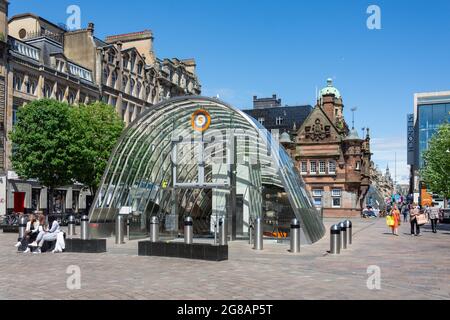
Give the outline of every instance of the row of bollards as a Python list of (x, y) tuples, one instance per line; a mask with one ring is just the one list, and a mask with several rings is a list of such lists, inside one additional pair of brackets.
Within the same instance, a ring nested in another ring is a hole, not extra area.
[[(263, 221), (260, 217), (255, 219), (254, 224), (252, 223), (249, 229), (249, 242), (254, 244), (254, 250), (263, 250)], [(291, 232), (290, 253), (300, 253), (300, 221), (294, 218), (291, 223)], [(192, 217), (186, 217), (184, 221), (184, 240), (185, 244), (193, 244), (193, 221)], [(159, 218), (153, 215), (150, 220), (150, 242), (159, 242)], [(219, 244), (223, 246), (228, 244), (227, 233), (227, 223), (226, 218), (223, 217), (219, 219)], [(116, 229), (116, 240), (118, 233)]]
[(347, 249), (352, 243), (352, 223), (349, 219), (338, 224), (332, 226), (330, 230), (330, 254), (340, 254), (341, 249)]
[[(83, 215), (81, 218), (80, 225), (80, 239), (83, 240), (88, 240), (89, 237), (88, 228), (89, 219), (87, 215)], [(68, 237), (72, 237), (76, 235), (76, 224), (75, 217), (74, 215), (70, 215), (68, 219)]]

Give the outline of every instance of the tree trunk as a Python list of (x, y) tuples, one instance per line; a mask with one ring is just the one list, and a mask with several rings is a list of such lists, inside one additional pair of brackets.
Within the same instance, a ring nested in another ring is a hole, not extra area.
[(47, 211), (48, 215), (52, 214), (53, 212), (53, 201), (54, 189), (51, 187), (48, 188), (47, 203)]

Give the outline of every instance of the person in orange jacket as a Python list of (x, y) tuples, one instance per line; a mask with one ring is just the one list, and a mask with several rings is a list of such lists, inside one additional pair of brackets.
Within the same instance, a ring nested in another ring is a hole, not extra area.
[(394, 221), (394, 225), (392, 226), (391, 227), (393, 235), (398, 236), (399, 236), (398, 231), (398, 226), (399, 228), (401, 218), (400, 217), (400, 212), (396, 204), (395, 203), (391, 211), (391, 215)]

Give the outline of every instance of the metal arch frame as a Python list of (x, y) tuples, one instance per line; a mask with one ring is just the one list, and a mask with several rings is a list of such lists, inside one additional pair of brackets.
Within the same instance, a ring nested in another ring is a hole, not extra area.
[[(275, 148), (273, 139), (268, 132), (252, 118), (240, 110), (218, 99), (198, 96), (185, 96), (170, 99), (157, 104), (139, 115), (129, 126), (123, 133), (113, 151), (101, 180), (101, 184), (99, 190), (94, 198), (93, 206), (91, 208), (89, 214), (91, 221), (94, 214), (94, 210), (98, 205), (100, 193), (105, 185), (107, 175), (111, 173), (112, 181), (117, 180), (112, 198), (113, 202), (117, 191), (120, 187), (120, 183), (123, 172), (119, 175), (118, 179), (114, 177), (115, 172), (110, 172), (114, 158), (119, 149), (124, 150), (125, 146), (122, 145), (125, 139), (128, 139), (126, 145), (134, 145), (139, 139), (131, 139), (132, 136), (143, 136), (147, 130), (139, 130), (140, 124), (152, 117), (156, 120), (163, 115), (165, 107), (169, 107), (172, 112), (177, 106), (181, 107), (185, 104), (192, 104), (205, 102), (210, 104), (224, 107), (237, 114), (241, 117), (257, 132), (263, 133), (261, 137), (266, 145), (269, 155), (278, 167), (278, 175), (284, 188), (287, 192), (289, 200), (296, 216), (300, 220), (302, 224), (308, 224), (308, 222), (317, 223), (317, 221), (310, 221), (314, 213), (311, 211), (309, 215), (305, 216), (308, 221), (304, 221), (302, 211), (312, 210), (311, 200), (305, 191), (301, 182), (301, 176), (293, 180), (288, 178), (288, 169), (292, 171), (294, 168), (292, 161), (282, 147), (277, 145), (279, 149)], [(325, 229), (323, 223), (314, 234), (305, 233), (308, 242), (312, 243), (320, 239), (325, 233)], [(291, 195), (290, 190), (294, 190), (300, 188), (306, 200), (306, 204), (303, 198), (297, 199)], [(128, 160), (129, 155), (122, 155), (116, 160), (115, 165), (116, 170), (120, 163), (124, 161), (123, 157)], [(137, 131), (129, 137), (129, 133), (133, 130)], [(110, 191), (106, 189), (106, 194)], [(285, 168), (287, 164), (289, 168)]]

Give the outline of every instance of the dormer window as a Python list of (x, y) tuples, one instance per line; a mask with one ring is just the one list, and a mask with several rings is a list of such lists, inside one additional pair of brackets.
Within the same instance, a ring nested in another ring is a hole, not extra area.
[(137, 55), (133, 54), (131, 60), (131, 64), (130, 71), (132, 71), (133, 73), (134, 69), (136, 60), (136, 56)]
[(113, 52), (109, 52), (108, 55), (108, 62), (110, 63), (114, 63), (115, 56)]
[(129, 59), (129, 58), (126, 54), (123, 58), (123, 67), (124, 69), (128, 69)]

